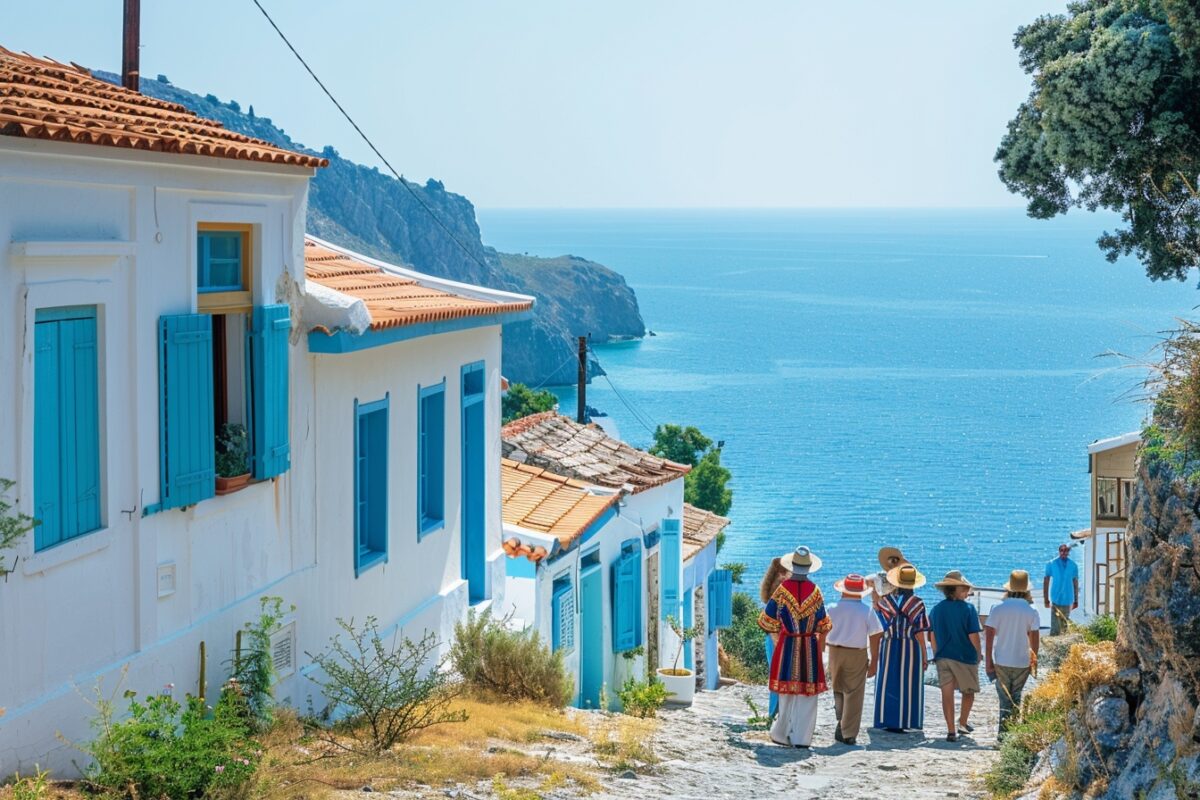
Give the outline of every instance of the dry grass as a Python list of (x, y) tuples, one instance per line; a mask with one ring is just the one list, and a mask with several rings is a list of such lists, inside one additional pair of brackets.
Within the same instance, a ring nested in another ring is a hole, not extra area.
[(623, 772), (627, 770), (643, 772), (659, 762), (651, 746), (651, 741), (659, 723), (653, 719), (641, 719), (624, 715), (604, 715), (598, 720), (590, 734), (596, 757), (613, 772)]
[(1024, 709), (1035, 712), (1067, 710), (1073, 704), (1083, 700), (1094, 687), (1113, 682), (1116, 676), (1115, 643), (1106, 641), (1093, 644), (1074, 644), (1060, 665), (1026, 695)]

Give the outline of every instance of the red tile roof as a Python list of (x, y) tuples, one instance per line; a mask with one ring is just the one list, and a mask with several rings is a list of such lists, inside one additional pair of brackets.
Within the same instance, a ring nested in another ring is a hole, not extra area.
[(0, 135), (81, 143), (162, 152), (188, 154), (310, 167), (325, 167), (328, 159), (286, 150), (269, 143), (227, 130), (218, 122), (206, 119), (178, 104), (158, 100), (96, 78), (84, 67), (18, 54), (0, 47)]
[(420, 323), (522, 311), (532, 308), (532, 300), (505, 303), (469, 297), (424, 285), (416, 278), (385, 271), (379, 267), (325, 247), (310, 238), (305, 239), (306, 278), (333, 290), (363, 300), (371, 316), (371, 329), (384, 329)]
[(682, 523), (683, 545), (682, 559), (686, 561), (710, 543), (715, 540), (722, 530), (730, 524), (730, 519), (686, 503), (683, 507)]
[[(588, 491), (587, 485), (579, 481), (551, 473), (540, 468), (502, 458), (501, 462), (502, 516), (505, 523), (554, 536), (565, 550), (609, 509), (619, 501), (619, 494), (598, 495)], [(506, 552), (514, 548), (506, 546)]]
[(635, 494), (683, 477), (691, 467), (653, 456), (609, 436), (596, 424), (582, 425), (553, 411), (547, 411), (516, 420), (501, 428), (503, 456), (598, 485), (625, 490)]

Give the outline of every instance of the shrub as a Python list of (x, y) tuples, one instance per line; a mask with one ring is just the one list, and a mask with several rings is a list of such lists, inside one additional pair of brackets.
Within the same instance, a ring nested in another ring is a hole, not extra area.
[(621, 703), (623, 713), (640, 718), (654, 718), (668, 698), (668, 693), (662, 682), (652, 678), (647, 681), (641, 681), (630, 677), (617, 693)]
[(315, 655), (307, 654), (325, 675), (324, 680), (315, 679), (329, 704), (327, 711), (347, 715), (334, 731), (345, 734), (345, 739), (332, 734), (326, 738), (330, 743), (350, 751), (375, 755), (382, 754), (421, 730), (444, 723), (466, 721), (466, 712), (452, 710), (450, 706), (459, 691), (434, 655), (439, 645), (434, 633), (426, 633), (418, 642), (396, 634), (390, 646), (381, 641), (375, 617), (368, 617), (361, 629), (355, 627), (353, 620), (336, 620), (348, 639), (343, 643), (342, 634), (334, 634), (326, 651)]
[(249, 470), (248, 458), (249, 452), (248, 435), (245, 426), (239, 423), (224, 423), (221, 428), (216, 441), (215, 469), (218, 476), (224, 478), (231, 478), (246, 474)]
[(722, 647), (735, 664), (733, 669), (737, 673), (737, 679), (749, 683), (765, 683), (768, 678), (769, 666), (766, 661), (764, 633), (758, 625), (758, 619), (761, 608), (760, 604), (748, 594), (738, 591), (732, 597), (732, 625), (719, 633)]
[(123, 797), (183, 800), (219, 793), (232, 795), (246, 788), (261, 758), (261, 750), (251, 736), (243, 700), (238, 692), (225, 690), (211, 710), (200, 698), (188, 696), (183, 704), (166, 693), (149, 696), (144, 703), (136, 700), (133, 692), (124, 693), (129, 700), (129, 718), (116, 722), (113, 701), (102, 699), (97, 702), (98, 717), (92, 722), (98, 736), (82, 749), (94, 759), (88, 778), (95, 784)]
[(1087, 644), (1096, 644), (1100, 642), (1115, 642), (1117, 635), (1117, 620), (1115, 616), (1106, 614), (1096, 617), (1085, 626), (1082, 633)]
[(244, 698), (249, 721), (255, 729), (262, 730), (269, 726), (272, 719), (274, 668), (271, 647), (271, 636), (278, 630), (285, 614), (282, 598), (265, 596), (260, 599), (261, 614), (258, 620), (246, 623), (239, 637), (232, 664), (231, 684), (241, 692)]
[(466, 621), (455, 625), (455, 635), (449, 656), (454, 669), (472, 689), (510, 699), (526, 699), (556, 707), (564, 707), (574, 695), (572, 682), (564, 667), (561, 654), (553, 652), (533, 630), (511, 631), (507, 624), (509, 618), (496, 619), (489, 611), (478, 615), (472, 612)]

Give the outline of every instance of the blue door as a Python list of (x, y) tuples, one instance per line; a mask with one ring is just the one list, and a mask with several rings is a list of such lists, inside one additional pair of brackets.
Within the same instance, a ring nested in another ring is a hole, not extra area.
[(461, 576), (468, 582), (470, 603), (476, 603), (488, 598), (486, 551), (486, 514), (485, 493), (486, 473), (485, 396), (483, 362), (462, 367), (462, 412), (461, 449), (462, 471), (462, 555)]
[(604, 640), (603, 629), (603, 573), (597, 558), (597, 562), (581, 569), (579, 582), (580, 592), (579, 597), (581, 620), (579, 643), (580, 653), (580, 707), (598, 709), (603, 681)]

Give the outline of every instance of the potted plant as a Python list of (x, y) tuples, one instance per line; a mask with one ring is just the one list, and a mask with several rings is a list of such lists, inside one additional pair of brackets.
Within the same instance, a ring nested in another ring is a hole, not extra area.
[(684, 646), (701, 635), (702, 629), (699, 624), (686, 628), (673, 616), (668, 616), (666, 622), (679, 641), (672, 668), (660, 668), (655, 671), (669, 693), (669, 702), (673, 704), (690, 705), (693, 701), (696, 681), (693, 670), (678, 667)]
[(222, 496), (242, 489), (248, 483), (250, 476), (248, 454), (248, 436), (245, 426), (239, 423), (224, 423), (221, 428), (216, 441), (216, 493)]

